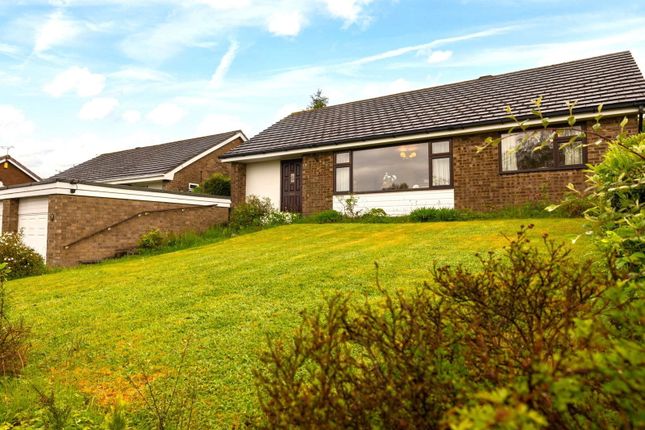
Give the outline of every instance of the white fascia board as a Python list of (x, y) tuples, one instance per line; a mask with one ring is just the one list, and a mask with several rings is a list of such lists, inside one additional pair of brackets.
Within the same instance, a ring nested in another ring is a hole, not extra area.
[(165, 176), (157, 174), (158, 175), (144, 176), (138, 176), (118, 178), (114, 179), (96, 181), (99, 182), (109, 184), (118, 185), (147, 182), (163, 181)]
[(174, 175), (179, 171), (192, 164), (202, 158), (223, 147), (237, 139), (241, 138), (244, 142), (248, 140), (242, 132), (238, 132), (238, 133), (216, 145), (204, 152), (194, 157), (167, 173), (163, 176), (163, 180), (168, 180), (170, 181), (174, 179)]
[[(470, 127), (454, 130), (432, 132), (398, 137), (375, 139), (341, 144), (321, 146), (317, 147), (292, 150), (227, 158), (222, 160), (224, 162), (248, 162), (265, 161), (287, 157), (319, 152), (334, 151), (359, 147), (367, 147), (393, 143), (391, 144), (428, 139), (433, 140), (457, 136), (483, 133), (504, 130), (508, 130), (512, 127), (517, 127), (517, 123), (512, 122), (485, 126)], [(612, 117), (637, 113), (639, 112), (638, 108), (628, 108), (602, 112), (602, 118)], [(595, 118), (599, 114), (595, 112), (575, 115), (577, 120), (583, 120)], [(551, 124), (567, 122), (568, 116), (560, 116), (558, 117), (548, 118)], [(541, 125), (541, 120), (536, 119), (525, 122), (526, 126), (537, 126)]]
[(211, 206), (216, 205), (220, 207), (229, 208), (231, 204), (230, 199), (225, 199), (214, 197), (202, 197), (142, 190), (118, 188), (98, 185), (78, 184), (73, 184), (66, 182), (56, 182), (45, 184), (36, 184), (29, 186), (0, 190), (0, 200), (55, 195), (70, 195), (82, 197), (92, 197), (155, 202), (181, 204), (196, 206)]

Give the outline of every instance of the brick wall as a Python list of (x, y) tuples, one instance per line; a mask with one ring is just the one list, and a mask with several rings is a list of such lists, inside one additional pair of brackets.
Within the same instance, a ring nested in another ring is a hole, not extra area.
[[(486, 134), (457, 137), (453, 139), (453, 154), (455, 205), (457, 209), (489, 210), (532, 202), (557, 201), (561, 200), (566, 191), (567, 184), (572, 183), (579, 189), (584, 189), (585, 175), (583, 169), (571, 170), (500, 174), (499, 149), (496, 145), (478, 153), (476, 147), (482, 144), (486, 136), (499, 137), (501, 133), (493, 134)], [(618, 135), (620, 118), (601, 121), (603, 125), (602, 135), (609, 137)], [(587, 149), (588, 163), (600, 162), (607, 145), (590, 145)], [(632, 133), (636, 133), (637, 123), (636, 118), (630, 118), (627, 130)], [(589, 143), (594, 141), (593, 137), (589, 136)]]
[[(141, 235), (153, 229), (178, 233), (190, 231), (201, 232), (213, 225), (225, 223), (228, 218), (228, 208), (189, 206), (176, 204), (62, 195), (53, 195), (49, 199), (48, 252), (48, 264), (55, 266), (69, 266), (84, 261), (93, 261), (108, 258), (123, 250), (127, 250), (135, 247)], [(164, 210), (162, 209), (174, 209), (170, 211), (152, 213), (133, 218), (108, 230), (109, 226), (144, 211)], [(66, 245), (83, 238), (100, 230), (100, 232), (65, 249)]]
[(2, 181), (3, 185), (6, 186), (22, 184), (34, 182), (32, 178), (16, 167), (9, 161), (7, 169), (4, 166), (2, 162), (0, 165), (0, 181)]
[(11, 199), (2, 201), (3, 207), (2, 230), (4, 232), (16, 232), (18, 229), (18, 200), (14, 199)]
[(332, 209), (333, 203), (333, 153), (328, 152), (306, 155), (303, 156), (302, 181), (302, 209), (304, 215), (310, 215), (325, 210)]
[(232, 207), (236, 207), (235, 206), (245, 202), (246, 198), (246, 164), (234, 162), (230, 163), (231, 169), (231, 201)]
[(242, 143), (242, 139), (239, 138), (205, 156), (176, 173), (173, 180), (164, 184), (163, 189), (169, 191), (188, 191), (189, 183), (193, 183), (202, 184), (210, 176), (215, 173), (222, 173), (227, 175), (231, 175), (231, 168), (230, 163), (222, 163), (219, 158), (223, 154), (233, 149)]

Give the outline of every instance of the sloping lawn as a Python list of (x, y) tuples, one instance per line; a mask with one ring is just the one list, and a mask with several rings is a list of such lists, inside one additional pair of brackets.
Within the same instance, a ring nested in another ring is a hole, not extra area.
[[(297, 225), (276, 228), (237, 237), (210, 245), (152, 257), (142, 257), (75, 269), (9, 283), (13, 314), (23, 316), (33, 329), (32, 338), (33, 350), (24, 380), (40, 384), (51, 381), (89, 401), (91, 408), (110, 405), (120, 396), (135, 409), (139, 402), (124, 376), (141, 371), (141, 361), (151, 359), (153, 374), (163, 377), (172, 369), (182, 349), (182, 339), (192, 338), (188, 356), (199, 394), (196, 409), (203, 427), (217, 427), (235, 423), (248, 413), (258, 413), (251, 372), (268, 336), (286, 338), (298, 323), (300, 310), (317, 306), (327, 294), (337, 290), (362, 294), (374, 294), (374, 261), (379, 261), (382, 284), (392, 288), (411, 288), (430, 278), (428, 270), (434, 263), (476, 265), (474, 253), (502, 247), (507, 242), (501, 234), (514, 235), (520, 225), (533, 222), (536, 226), (534, 237), (547, 230), (554, 239), (569, 241), (583, 232), (583, 221), (572, 219), (536, 219), (388, 225), (369, 224)], [(0, 398), (0, 422), (27, 401), (16, 393), (26, 391), (13, 385)], [(593, 254), (593, 246), (583, 237), (572, 246), (580, 258)]]

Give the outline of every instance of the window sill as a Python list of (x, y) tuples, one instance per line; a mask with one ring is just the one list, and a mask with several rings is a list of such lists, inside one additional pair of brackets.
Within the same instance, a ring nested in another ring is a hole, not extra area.
[(528, 170), (506, 171), (500, 171), (499, 174), (502, 175), (512, 175), (528, 173), (554, 172), (565, 171), (580, 170), (588, 167), (585, 165), (572, 165), (572, 166), (549, 168), (533, 169)]

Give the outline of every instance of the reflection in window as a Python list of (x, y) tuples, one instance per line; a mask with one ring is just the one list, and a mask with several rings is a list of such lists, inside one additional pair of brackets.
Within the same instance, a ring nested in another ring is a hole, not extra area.
[(577, 127), (560, 131), (556, 134), (553, 130), (546, 129), (502, 135), (501, 154), (502, 171), (508, 172), (513, 171), (526, 171), (544, 169), (551, 169), (560, 167), (581, 165), (584, 163), (583, 144), (581, 138), (572, 142), (571, 138), (581, 134), (580, 128)]
[(354, 151), (352, 163), (353, 169), (353, 192), (388, 191), (426, 188), (430, 187), (428, 161), (428, 143)]

